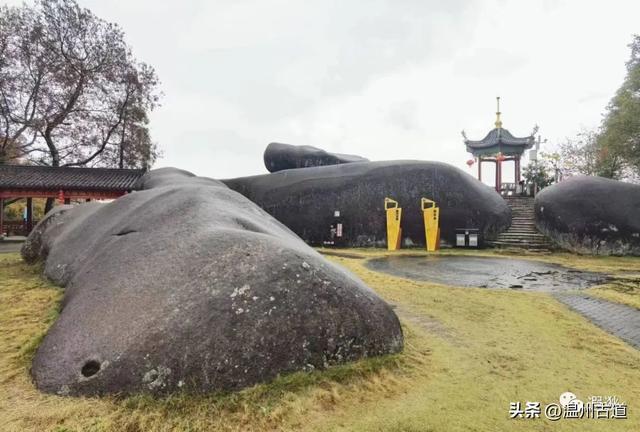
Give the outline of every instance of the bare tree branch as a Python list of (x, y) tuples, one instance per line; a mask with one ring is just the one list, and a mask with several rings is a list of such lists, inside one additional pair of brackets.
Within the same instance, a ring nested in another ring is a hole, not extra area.
[(105, 22), (77, 4), (75, 0), (40, 0), (35, 7), (0, 7), (0, 164), (7, 160), (8, 155), (25, 158), (35, 164), (59, 166), (81, 166), (85, 165), (146, 167), (153, 163), (158, 153), (148, 131), (148, 115), (158, 103), (158, 81), (153, 68), (135, 60), (119, 26)]

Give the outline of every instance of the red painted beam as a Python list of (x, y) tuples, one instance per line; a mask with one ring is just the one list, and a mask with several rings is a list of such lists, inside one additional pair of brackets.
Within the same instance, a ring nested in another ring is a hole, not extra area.
[[(59, 198), (60, 194), (60, 190), (39, 190), (17, 189), (7, 189), (3, 190), (0, 190), (0, 198)], [(97, 191), (75, 190), (65, 190), (63, 193), (64, 198), (73, 199), (115, 199), (126, 194), (128, 191)]]

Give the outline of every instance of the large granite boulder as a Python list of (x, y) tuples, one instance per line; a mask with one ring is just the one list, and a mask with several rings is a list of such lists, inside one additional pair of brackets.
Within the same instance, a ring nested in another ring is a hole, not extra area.
[(279, 222), (239, 194), (216, 181), (173, 169), (159, 169), (144, 176), (139, 190), (107, 204), (91, 203), (61, 209), (49, 215), (27, 240), (22, 253), (28, 262), (44, 260), (44, 275), (65, 288), (61, 312), (36, 352), (31, 371), (37, 387), (46, 392), (77, 395), (144, 392), (165, 393), (183, 390), (200, 392), (236, 389), (270, 379), (281, 373), (317, 368), (371, 356), (401, 351), (404, 342), (398, 319), (390, 307), (356, 277), (324, 259)]
[(577, 176), (548, 187), (541, 191), (536, 197), (535, 202), (536, 224), (539, 230), (563, 248), (579, 253), (602, 255), (640, 255), (640, 185), (636, 185), (595, 176)]
[(384, 209), (384, 198), (389, 197), (398, 201), (403, 210), (402, 222), (403, 236), (406, 245), (425, 245), (424, 223), (420, 203), (422, 197), (434, 200), (440, 208), (441, 238), (452, 245), (455, 240), (455, 229), (460, 228), (479, 228), (485, 240), (495, 238), (497, 234), (509, 227), (511, 220), (510, 209), (502, 197), (489, 187), (455, 167), (440, 162), (406, 161), (387, 161), (383, 162), (367, 162), (289, 170), (270, 174), (223, 180), (230, 188), (243, 194), (291, 229), (303, 239), (313, 245), (319, 245), (329, 238), (330, 227), (334, 220), (334, 212), (339, 210), (344, 232), (344, 244), (348, 246), (383, 246), (386, 242), (386, 217)]
[(267, 147), (264, 153), (264, 162), (266, 167), (269, 172), (276, 172), (289, 169), (341, 164), (367, 161), (369, 160), (359, 156), (335, 153), (330, 153), (318, 148), (310, 146), (300, 146), (278, 143), (270, 143)]

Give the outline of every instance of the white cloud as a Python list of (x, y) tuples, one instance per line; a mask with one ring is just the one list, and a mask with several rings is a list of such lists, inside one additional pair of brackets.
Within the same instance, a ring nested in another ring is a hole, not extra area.
[(460, 132), (464, 127), (469, 137), (482, 138), (494, 124), (494, 96), (501, 95), (504, 125), (515, 135), (526, 135), (536, 123), (550, 143), (559, 142), (585, 126), (596, 126), (608, 101), (622, 81), (632, 33), (639, 31), (640, 1), (587, 2), (575, 0), (536, 2), (497, 0), (466, 1), (316, 0), (245, 0), (225, 1), (79, 0), (99, 16), (122, 25), (137, 56), (156, 67), (166, 95), (162, 107), (152, 116), (152, 133), (166, 154), (158, 166), (174, 165), (207, 176), (221, 178), (266, 172), (261, 161), (264, 148), (271, 141), (316, 145), (331, 151), (359, 154), (374, 160), (406, 158), (446, 161), (470, 172)]

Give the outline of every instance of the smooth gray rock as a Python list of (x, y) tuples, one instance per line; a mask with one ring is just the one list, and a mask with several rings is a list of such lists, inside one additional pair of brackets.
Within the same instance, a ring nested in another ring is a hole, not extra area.
[(51, 226), (57, 218), (73, 207), (70, 205), (60, 205), (55, 207), (47, 213), (33, 229), (29, 236), (23, 244), (21, 248), (21, 255), (26, 262), (33, 264), (45, 258), (49, 252), (50, 239), (56, 236), (62, 224), (57, 224)]
[(273, 378), (280, 373), (318, 368), (371, 356), (401, 351), (403, 340), (400, 324), (391, 308), (355, 276), (325, 260), (290, 231), (250, 201), (215, 180), (199, 178), (172, 168), (147, 173), (140, 185), (146, 187), (107, 204), (91, 203), (63, 209), (43, 221), (28, 239), (23, 252), (29, 262), (45, 259), (44, 275), (66, 288), (61, 312), (36, 352), (31, 370), (36, 386), (44, 392), (77, 395), (148, 392), (156, 394), (183, 390), (201, 392), (237, 389)]
[(386, 215), (384, 209), (384, 198), (389, 197), (398, 201), (403, 210), (402, 222), (403, 236), (406, 245), (425, 245), (424, 223), (420, 203), (422, 197), (436, 201), (440, 209), (441, 239), (453, 245), (455, 241), (455, 229), (460, 228), (479, 228), (484, 239), (493, 239), (511, 224), (511, 211), (504, 199), (491, 188), (453, 166), (438, 162), (412, 161), (385, 161), (381, 162), (366, 162), (288, 170), (270, 174), (222, 180), (231, 188), (241, 193), (257, 204), (312, 245), (319, 245), (329, 237), (329, 230), (336, 210), (340, 211), (345, 233), (344, 245), (349, 246), (384, 246), (386, 242)]
[(348, 163), (368, 161), (368, 159), (354, 155), (325, 152), (327, 151), (311, 146), (297, 146), (288, 144), (276, 143), (270, 143), (267, 147), (264, 153), (264, 160), (265, 166), (269, 172), (277, 172), (283, 170), (319, 166), (343, 164)]
[(536, 224), (538, 229), (561, 247), (577, 253), (600, 255), (640, 255), (640, 185), (632, 184), (594, 176), (577, 176), (548, 187), (541, 191), (536, 197), (535, 202)]

